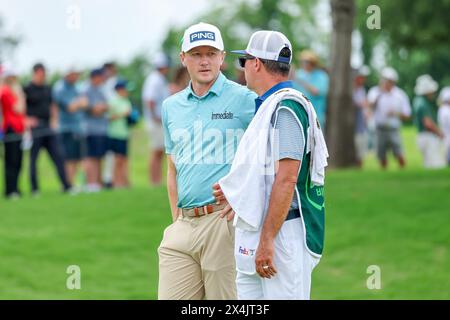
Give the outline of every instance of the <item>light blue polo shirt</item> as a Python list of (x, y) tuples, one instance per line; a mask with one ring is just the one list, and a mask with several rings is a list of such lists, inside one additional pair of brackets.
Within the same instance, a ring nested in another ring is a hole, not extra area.
[(82, 93), (78, 85), (69, 83), (65, 80), (61, 79), (54, 85), (52, 95), (53, 93), (53, 98), (57, 105), (59, 110), (59, 132), (64, 133), (70, 133), (85, 134), (85, 112), (81, 110), (74, 112), (69, 112), (68, 107), (75, 99), (80, 97)]
[(302, 80), (317, 88), (318, 92), (318, 95), (314, 95), (300, 84), (297, 81), (295, 84), (295, 88), (304, 94), (311, 102), (317, 114), (318, 119), (322, 128), (325, 128), (327, 107), (327, 97), (329, 89), (329, 78), (328, 74), (324, 71), (320, 69), (316, 69), (310, 72), (307, 72), (303, 69), (299, 69), (296, 73), (296, 77), (298, 80)]
[(177, 174), (178, 207), (188, 208), (201, 206), (215, 202), (212, 193), (212, 185), (229, 172), (239, 142), (254, 115), (256, 94), (247, 88), (229, 80), (221, 72), (216, 81), (207, 93), (201, 97), (196, 96), (190, 85), (182, 91), (166, 99), (162, 106), (162, 120), (166, 152), (174, 158)]

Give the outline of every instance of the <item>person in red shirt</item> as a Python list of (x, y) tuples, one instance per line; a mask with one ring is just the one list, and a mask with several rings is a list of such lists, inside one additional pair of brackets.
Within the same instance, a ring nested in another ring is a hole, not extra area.
[(17, 75), (14, 70), (5, 67), (3, 73), (4, 81), (0, 88), (0, 102), (2, 114), (2, 118), (1, 129), (4, 133), (5, 153), (4, 169), (5, 179), (5, 196), (8, 198), (16, 198), (20, 196), (20, 192), (18, 186), (18, 180), (21, 168), (22, 160), (22, 150), (21, 148), (22, 136), (25, 130), (25, 102), (17, 79)]

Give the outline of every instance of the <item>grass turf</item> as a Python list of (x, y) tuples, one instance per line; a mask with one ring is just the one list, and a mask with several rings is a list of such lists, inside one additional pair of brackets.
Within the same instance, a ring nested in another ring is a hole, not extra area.
[[(42, 154), (39, 164), (42, 195), (34, 199), (28, 194), (28, 162), (24, 161), (21, 183), (26, 195), (18, 201), (6, 201), (0, 198), (0, 299), (157, 299), (158, 267), (157, 250), (164, 228), (171, 222), (165, 187), (152, 188), (147, 186), (147, 143), (144, 131), (138, 128), (133, 132), (131, 164), (133, 186), (132, 190), (106, 191), (97, 194), (61, 195), (53, 168), (49, 163), (47, 155)], [(450, 169), (430, 171), (421, 169), (421, 161), (415, 145), (415, 131), (410, 128), (403, 131), (408, 165), (405, 170), (401, 170), (391, 161), (390, 168), (384, 172), (379, 170), (373, 155), (369, 155), (363, 170), (330, 170), (327, 177), (326, 192), (326, 240), (323, 258), (313, 274), (312, 299), (449, 299), (450, 278), (448, 272), (450, 268), (449, 250), (450, 236)], [(81, 290), (66, 289), (67, 269), (71, 264), (81, 267)], [(367, 268), (372, 265), (379, 266), (381, 271), (381, 290), (369, 290), (366, 285), (368, 276)], [(0, 172), (3, 181), (3, 165)]]

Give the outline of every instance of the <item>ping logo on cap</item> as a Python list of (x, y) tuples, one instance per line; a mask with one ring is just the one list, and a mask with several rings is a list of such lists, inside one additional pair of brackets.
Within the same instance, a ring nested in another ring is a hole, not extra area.
[(190, 35), (190, 41), (191, 43), (196, 41), (203, 40), (208, 40), (215, 41), (215, 34), (214, 32), (206, 31), (199, 31), (191, 34)]

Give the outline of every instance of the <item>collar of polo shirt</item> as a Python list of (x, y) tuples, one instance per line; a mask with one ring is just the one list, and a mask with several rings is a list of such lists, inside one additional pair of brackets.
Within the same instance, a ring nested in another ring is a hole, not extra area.
[(220, 96), (223, 90), (224, 85), (226, 81), (226, 79), (224, 75), (220, 72), (217, 78), (214, 83), (211, 87), (206, 94), (201, 97), (197, 96), (193, 91), (191, 85), (191, 81), (189, 84), (187, 88), (187, 98), (195, 97), (199, 99), (202, 99), (207, 97), (211, 93), (215, 94), (216, 96)]

